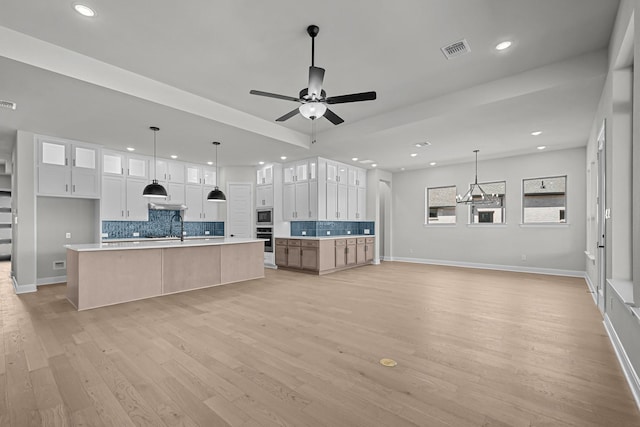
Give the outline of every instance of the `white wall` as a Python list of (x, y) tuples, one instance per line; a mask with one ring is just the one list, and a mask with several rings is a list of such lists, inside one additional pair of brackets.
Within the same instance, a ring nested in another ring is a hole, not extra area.
[[(393, 212), (392, 229), (393, 235), (392, 254), (394, 259), (422, 262), (475, 264), (487, 266), (512, 267), (525, 271), (553, 270), (558, 273), (579, 274), (584, 271), (585, 223), (585, 148), (540, 152), (529, 155), (485, 161), (479, 158), (479, 182), (506, 181), (506, 226), (468, 225), (468, 206), (462, 205), (457, 206), (457, 225), (424, 225), (425, 213), (425, 187), (456, 185), (458, 194), (466, 192), (474, 176), (474, 163), (429, 168), (393, 174)], [(568, 225), (532, 226), (521, 226), (521, 215), (522, 179), (552, 176), (567, 175), (567, 213)]]

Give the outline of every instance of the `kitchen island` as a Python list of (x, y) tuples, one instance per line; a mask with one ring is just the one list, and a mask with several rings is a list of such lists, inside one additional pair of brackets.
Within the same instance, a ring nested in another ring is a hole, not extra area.
[(275, 238), (275, 261), (278, 268), (291, 269), (302, 272), (320, 275), (373, 263), (375, 236), (371, 235), (341, 235), (339, 236), (310, 236), (280, 237)]
[(240, 238), (207, 238), (209, 239), (140, 241), (67, 245), (67, 298), (78, 310), (82, 310), (185, 291), (264, 277), (263, 253), (264, 241), (260, 239)]

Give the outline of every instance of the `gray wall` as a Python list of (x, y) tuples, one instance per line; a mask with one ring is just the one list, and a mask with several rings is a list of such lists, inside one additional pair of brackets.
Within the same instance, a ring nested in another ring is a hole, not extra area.
[[(98, 228), (98, 204), (97, 200), (51, 197), (37, 197), (37, 220), (36, 224), (37, 230), (37, 280), (66, 276), (66, 269), (53, 269), (53, 261), (66, 261), (66, 250), (63, 245), (70, 244), (91, 243), (95, 242)], [(66, 232), (71, 233), (71, 239), (66, 238)]]
[[(468, 207), (464, 205), (457, 206), (457, 225), (425, 225), (425, 187), (456, 185), (458, 194), (466, 192), (474, 176), (474, 163), (429, 168), (393, 174), (393, 211), (392, 230), (393, 234), (392, 255), (394, 259), (404, 259), (418, 261), (454, 263), (468, 263), (514, 267), (525, 270), (547, 269), (562, 270), (568, 273), (578, 273), (584, 271), (585, 225), (585, 148), (534, 153), (530, 155), (491, 160), (479, 160), (479, 182), (506, 181), (506, 225), (468, 225)], [(535, 226), (521, 226), (522, 192), (522, 178), (567, 175), (567, 225)]]

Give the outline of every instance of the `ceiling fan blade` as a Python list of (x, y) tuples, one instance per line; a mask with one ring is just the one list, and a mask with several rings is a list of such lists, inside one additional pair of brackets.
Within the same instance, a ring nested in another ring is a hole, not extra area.
[(311, 99), (313, 99), (313, 95), (315, 95), (315, 99), (320, 98), (321, 94), (325, 69), (317, 67), (311, 66), (309, 68), (309, 75), (308, 94)]
[(301, 99), (288, 96), (282, 95), (266, 92), (254, 90), (250, 90), (250, 94), (274, 98), (291, 101), (298, 102), (300, 102), (300, 100)]
[(287, 120), (299, 113), (299, 109), (297, 108), (288, 113), (276, 119), (276, 121), (282, 122)]
[(355, 102), (374, 100), (376, 99), (376, 91), (371, 91), (367, 92), (352, 94), (337, 96), (327, 98), (326, 101), (327, 104), (335, 104)]
[(323, 116), (329, 120), (329, 121), (335, 125), (338, 125), (344, 122), (344, 120), (329, 109), (327, 109), (324, 114)]

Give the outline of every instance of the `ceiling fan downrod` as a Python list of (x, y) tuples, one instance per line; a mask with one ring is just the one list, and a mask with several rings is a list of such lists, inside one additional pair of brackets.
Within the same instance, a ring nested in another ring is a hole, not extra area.
[(315, 25), (311, 25), (307, 27), (307, 32), (312, 39), (312, 48), (311, 67), (315, 66), (314, 60), (315, 54), (315, 37), (318, 35), (319, 31), (319, 27)]

